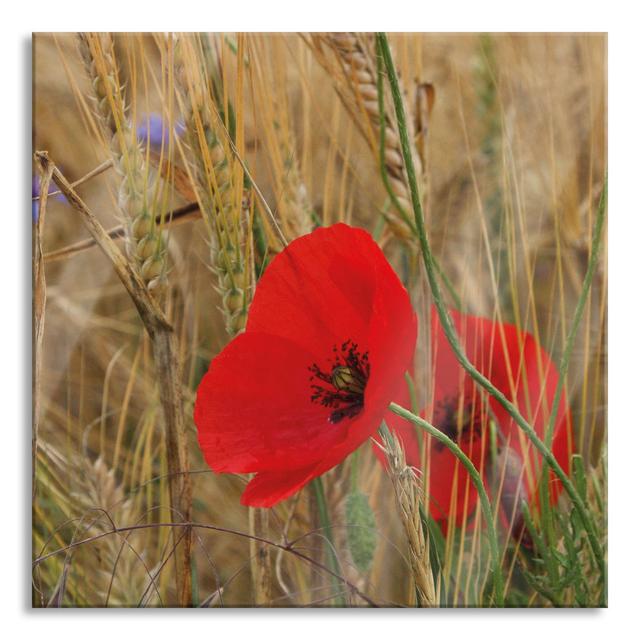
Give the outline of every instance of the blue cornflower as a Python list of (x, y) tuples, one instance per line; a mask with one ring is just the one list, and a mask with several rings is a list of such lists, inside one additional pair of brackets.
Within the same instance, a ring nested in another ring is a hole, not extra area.
[[(143, 143), (147, 143), (153, 148), (159, 148), (163, 145), (168, 146), (170, 138), (170, 128), (159, 113), (151, 113), (145, 119), (141, 121), (136, 130), (137, 140)], [(183, 122), (179, 120), (174, 125), (174, 131), (179, 138), (185, 130), (185, 126)]]

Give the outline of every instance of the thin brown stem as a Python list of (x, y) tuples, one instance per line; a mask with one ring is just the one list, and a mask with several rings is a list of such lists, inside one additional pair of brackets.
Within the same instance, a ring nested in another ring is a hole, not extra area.
[[(181, 517), (185, 521), (190, 521), (192, 513), (192, 488), (190, 475), (180, 472), (188, 469), (188, 454), (184, 421), (183, 402), (180, 367), (176, 357), (177, 350), (173, 331), (161, 327), (152, 337), (153, 353), (158, 379), (159, 393), (164, 415), (167, 463), (170, 474), (169, 483), (170, 501), (172, 509), (172, 518)], [(184, 536), (180, 542), (177, 538), (179, 532), (174, 531), (176, 550), (176, 583), (178, 602), (183, 606), (192, 606), (191, 565), (191, 529), (185, 526)]]
[[(110, 159), (105, 161), (83, 176), (79, 179), (70, 184), (74, 188), (83, 184), (98, 175), (104, 172), (113, 166), (113, 161)], [(36, 201), (44, 199), (45, 195), (41, 191), (41, 195), (32, 196), (32, 201)], [(56, 196), (64, 193), (60, 190), (54, 191), (47, 194), (49, 196)]]
[(109, 535), (123, 533), (152, 528), (180, 528), (187, 526), (193, 529), (202, 529), (220, 532), (234, 535), (268, 545), (282, 550), (337, 578), (351, 591), (369, 605), (377, 608), (379, 605), (350, 582), (321, 563), (293, 548), (293, 543), (283, 544), (255, 535), (248, 534), (228, 528), (194, 522), (177, 523), (171, 522), (169, 523), (155, 523), (116, 527), (110, 531), (100, 533), (81, 540), (75, 541), (65, 546), (35, 558), (32, 564), (35, 568), (44, 561), (61, 553), (65, 553), (74, 548), (96, 541)]
[(43, 168), (43, 176), (41, 180), (41, 189), (42, 197), (38, 205), (38, 214), (37, 219), (34, 223), (32, 241), (32, 255), (33, 319), (32, 382), (32, 496), (35, 500), (36, 490), (37, 446), (40, 408), (40, 385), (42, 357), (42, 346), (44, 331), (46, 296), (46, 286), (42, 247), (42, 235), (52, 173), (52, 167)]
[[(201, 216), (201, 211), (197, 202), (191, 202), (183, 206), (157, 215), (155, 221), (156, 225), (163, 224), (165, 228), (176, 224), (199, 219)], [(52, 262), (71, 257), (85, 250), (92, 248), (97, 244), (95, 239), (91, 237), (51, 252), (44, 254), (44, 259), (45, 263)], [(113, 240), (124, 238), (126, 234), (126, 230), (123, 225), (119, 225), (106, 231), (108, 235)]]
[[(267, 606), (271, 600), (271, 563), (270, 559), (269, 546), (252, 538), (250, 543), (252, 582), (253, 580), (255, 602), (256, 606)], [(268, 532), (268, 522), (269, 510), (265, 509), (261, 509), (249, 508), (249, 512), (250, 534), (262, 537)]]

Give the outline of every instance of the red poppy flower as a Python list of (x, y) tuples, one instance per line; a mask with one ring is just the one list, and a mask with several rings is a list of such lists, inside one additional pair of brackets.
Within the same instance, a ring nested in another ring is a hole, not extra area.
[[(457, 442), (462, 449), (484, 475), (487, 486), (500, 499), (502, 523), (507, 527), (515, 512), (514, 532), (522, 526), (517, 508), (520, 500), (534, 501), (540, 476), (541, 456), (500, 404), (495, 399), (479, 389), (459, 364), (448, 342), (437, 314), (433, 307), (431, 337), (433, 353), (432, 377), (434, 382), (433, 405), (427, 413), (427, 419)], [(558, 372), (550, 357), (531, 336), (512, 325), (451, 311), (452, 320), (468, 357), (474, 366), (514, 403), (542, 439), (558, 382)], [(429, 474), (430, 511), (433, 518), (443, 524), (454, 523), (458, 526), (474, 512), (477, 502), (477, 493), (467, 472), (445, 446), (432, 440), (426, 450), (426, 468)], [(564, 392), (561, 399), (554, 432), (552, 450), (563, 470), (568, 471), (571, 448), (571, 419)], [(420, 466), (420, 452), (414, 427), (405, 421), (402, 425), (396, 421), (393, 426), (399, 432), (410, 464)], [(497, 427), (497, 454), (493, 460), (490, 452), (489, 427), (492, 419)], [(552, 474), (550, 486), (552, 505), (556, 502), (561, 491), (560, 481)]]
[(416, 320), (407, 293), (376, 243), (367, 232), (340, 223), (296, 239), (272, 261), (259, 282), (248, 315), (246, 331), (234, 338), (212, 362), (198, 389), (194, 416), (201, 448), (208, 464), (217, 472), (256, 473), (242, 496), (242, 504), (269, 507), (293, 494), (308, 482), (336, 465), (374, 434), (385, 417), (389, 403), (397, 399), (405, 384), (403, 375), (413, 356), (416, 338)]

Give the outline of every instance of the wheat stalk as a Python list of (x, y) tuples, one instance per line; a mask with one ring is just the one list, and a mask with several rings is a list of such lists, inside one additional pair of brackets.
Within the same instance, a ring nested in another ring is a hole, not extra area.
[[(252, 200), (250, 191), (242, 189), (240, 182), (242, 174), (227, 131), (218, 112), (219, 107), (213, 95), (218, 79), (212, 52), (205, 38), (198, 40), (204, 51), (195, 46), (192, 39), (183, 36), (179, 41), (176, 74), (186, 128), (186, 142), (185, 153), (208, 234), (211, 269), (216, 276), (227, 331), (232, 337), (244, 330), (254, 285), (252, 250), (252, 241), (249, 234), (249, 222), (252, 218)], [(271, 568), (269, 547), (252, 539), (250, 544), (252, 577), (256, 605), (267, 606), (271, 598)], [(263, 536), (268, 532), (268, 511), (249, 508), (249, 528), (252, 535)]]
[(418, 480), (414, 469), (406, 465), (404, 452), (396, 436), (385, 429), (382, 434), (384, 445), (383, 449), (387, 459), (389, 471), (394, 490), (397, 505), (408, 543), (411, 568), (419, 600), (421, 606), (433, 607), (437, 606), (437, 597), (430, 562), (428, 542), (422, 524), (420, 514), (421, 494)]
[(32, 389), (32, 499), (36, 498), (38, 434), (40, 414), (42, 367), (42, 351), (44, 335), (46, 300), (46, 285), (42, 239), (50, 185), (53, 170), (51, 167), (42, 174), (41, 185), (41, 198), (38, 204), (38, 214), (33, 226), (32, 245), (32, 256), (33, 322), (32, 335), (33, 345), (32, 366), (33, 370)]

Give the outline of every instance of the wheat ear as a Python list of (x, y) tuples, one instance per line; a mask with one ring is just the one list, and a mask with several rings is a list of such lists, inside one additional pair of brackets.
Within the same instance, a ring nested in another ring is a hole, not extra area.
[(252, 280), (249, 266), (247, 232), (250, 207), (250, 200), (236, 184), (235, 159), (214, 100), (207, 89), (211, 79), (207, 78), (205, 63), (189, 39), (180, 38), (178, 50), (176, 76), (186, 128), (185, 136), (186, 140), (185, 153), (208, 234), (211, 268), (217, 279), (227, 331), (232, 336), (243, 330), (251, 297)]
[(121, 178), (118, 202), (125, 221), (128, 252), (136, 264), (139, 272), (150, 291), (164, 291), (166, 284), (166, 245), (164, 237), (157, 226), (153, 185), (142, 147), (137, 139), (135, 127), (127, 117), (128, 108), (125, 100), (124, 89), (119, 80), (118, 68), (114, 60), (112, 42), (108, 36), (99, 37), (95, 34), (78, 34), (79, 50), (92, 86), (95, 112), (109, 143), (114, 167)]
[(382, 434), (385, 452), (399, 512), (409, 547), (410, 562), (420, 606), (431, 607), (437, 606), (437, 599), (433, 575), (430, 563), (428, 543), (422, 524), (420, 513), (421, 494), (418, 479), (413, 468), (406, 465), (404, 452), (396, 436), (385, 429)]
[(280, 172), (282, 201), (285, 215), (280, 217), (287, 222), (284, 224), (285, 230), (292, 239), (311, 232), (314, 212), (311, 204), (306, 186), (302, 179), (296, 149), (295, 140), (292, 132), (279, 139), (279, 144), (282, 163), (282, 167)]

